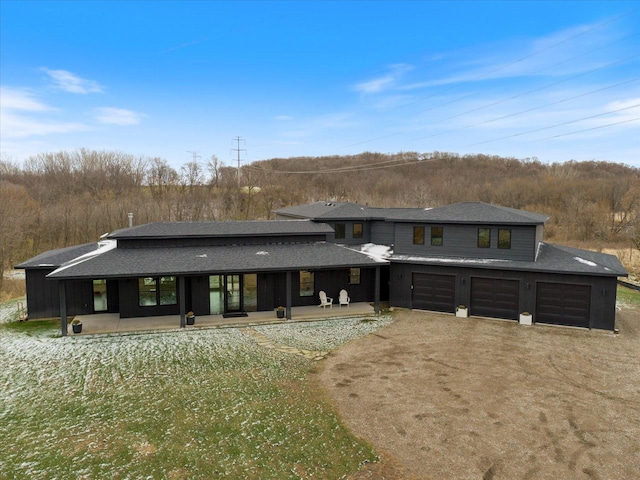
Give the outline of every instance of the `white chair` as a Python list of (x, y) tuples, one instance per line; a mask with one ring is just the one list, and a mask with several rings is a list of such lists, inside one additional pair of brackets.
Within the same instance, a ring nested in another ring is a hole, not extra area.
[(346, 290), (344, 290), (344, 289), (340, 291), (339, 296), (339, 303), (340, 307), (344, 305), (348, 306), (349, 308), (350, 298)]
[(321, 307), (325, 308), (326, 306), (330, 306), (330, 308), (332, 308), (333, 300), (331, 297), (327, 297), (326, 293), (324, 291), (320, 291), (319, 294), (320, 299), (320, 303), (319, 307)]

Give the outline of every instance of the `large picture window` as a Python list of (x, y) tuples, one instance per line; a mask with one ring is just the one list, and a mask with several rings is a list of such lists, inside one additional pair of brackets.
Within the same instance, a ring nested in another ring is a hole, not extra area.
[(300, 297), (307, 297), (314, 296), (315, 289), (314, 280), (314, 273), (306, 271), (299, 271), (300, 289)]
[(335, 239), (344, 239), (345, 237), (345, 224), (343, 223), (336, 223), (335, 226)]
[(490, 248), (491, 238), (491, 228), (479, 228), (478, 231), (477, 246), (480, 248)]
[(510, 249), (511, 247), (511, 230), (509, 229), (499, 229), (498, 232), (498, 248), (503, 249)]
[(425, 227), (423, 226), (414, 226), (413, 229), (413, 244), (416, 245), (424, 245), (425, 233)]
[(139, 306), (173, 305), (177, 304), (177, 284), (175, 275), (167, 277), (149, 277), (139, 278), (138, 282), (139, 294)]
[(434, 246), (442, 246), (443, 244), (443, 227), (437, 227), (433, 226), (435, 227), (431, 227), (431, 245)]

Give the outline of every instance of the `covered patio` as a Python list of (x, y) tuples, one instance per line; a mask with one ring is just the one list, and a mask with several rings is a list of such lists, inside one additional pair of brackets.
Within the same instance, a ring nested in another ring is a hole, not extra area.
[[(231, 327), (252, 325), (322, 320), (332, 318), (376, 315), (373, 304), (365, 302), (351, 303), (348, 307), (342, 307), (335, 305), (331, 308), (320, 308), (316, 306), (308, 306), (292, 307), (291, 321), (277, 317), (275, 311), (249, 312), (246, 317), (238, 317), (226, 318), (222, 315), (201, 315), (197, 317), (193, 326), (189, 325), (185, 329)], [(82, 333), (76, 335), (110, 334), (120, 334), (136, 332), (144, 332), (160, 330), (181, 330), (180, 315), (155, 316), (147, 317), (123, 318), (117, 313), (98, 313), (100, 314), (82, 315), (74, 317), (83, 324)]]

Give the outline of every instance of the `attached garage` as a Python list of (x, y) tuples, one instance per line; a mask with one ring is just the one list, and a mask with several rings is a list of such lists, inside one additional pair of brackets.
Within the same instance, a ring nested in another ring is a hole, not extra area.
[(493, 278), (485, 278), (471, 277), (471, 315), (491, 317), (517, 320), (519, 315), (519, 288), (520, 282), (517, 280)]
[(589, 328), (591, 296), (591, 285), (586, 285), (555, 283), (545, 283), (541, 282), (537, 284), (536, 309), (535, 321), (538, 323), (545, 323), (574, 326)]
[(455, 311), (455, 291), (456, 279), (455, 275), (428, 274), (426, 273), (413, 273), (412, 308), (414, 309), (436, 311), (452, 313)]

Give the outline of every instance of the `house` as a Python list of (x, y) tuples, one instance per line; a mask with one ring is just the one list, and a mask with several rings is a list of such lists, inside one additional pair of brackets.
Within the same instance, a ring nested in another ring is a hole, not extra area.
[(378, 244), (389, 246), (391, 250), (383, 257), (391, 263), (382, 274), (388, 281), (388, 301), (391, 306), (454, 313), (457, 306), (465, 306), (471, 315), (518, 320), (521, 313), (531, 313), (534, 322), (610, 330), (614, 330), (617, 277), (628, 275), (616, 256), (547, 243), (542, 239), (547, 216), (479, 202), (464, 202), (431, 209), (409, 208), (385, 209), (338, 202), (319, 202), (275, 211), (277, 219), (307, 219), (332, 225), (334, 232), (330, 240), (352, 246)]
[[(154, 223), (118, 230), (108, 235), (98, 243), (47, 252), (16, 266), (25, 270), (27, 279), (27, 302), (30, 318), (38, 318), (107, 312), (119, 314), (121, 318), (167, 315), (179, 315), (184, 326), (185, 312), (192, 311), (197, 315), (220, 314), (226, 316), (242, 316), (252, 311), (267, 311), (283, 305), (290, 320), (293, 306), (318, 305), (318, 291), (326, 291), (330, 297), (347, 287), (353, 302), (371, 301), (379, 311), (380, 268), (389, 262), (326, 240), (333, 231), (328, 225), (307, 220), (292, 221), (265, 221)], [(62, 322), (62, 332), (66, 335), (66, 322)]]
[(454, 313), (460, 304), (472, 315), (516, 320), (527, 311), (535, 322), (609, 330), (614, 330), (617, 277), (628, 275), (615, 256), (546, 243), (542, 237), (547, 216), (478, 202), (466, 202), (435, 208), (376, 208), (345, 202), (320, 202), (275, 210), (276, 221), (154, 223), (119, 230), (106, 236), (101, 242), (47, 252), (17, 266), (26, 270), (29, 317), (37, 318), (106, 312), (119, 313), (121, 318), (180, 314), (182, 327), (186, 311), (202, 314), (243, 315), (247, 312), (271, 310), (280, 305), (286, 306), (289, 319), (292, 306), (317, 305), (320, 290), (334, 297), (345, 287), (353, 302), (374, 302), (377, 312), (381, 301), (388, 301), (389, 306)]

